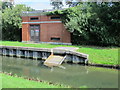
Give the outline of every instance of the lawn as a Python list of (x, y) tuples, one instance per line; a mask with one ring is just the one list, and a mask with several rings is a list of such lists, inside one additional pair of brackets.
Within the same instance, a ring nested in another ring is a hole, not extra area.
[(7, 46), (18, 46), (29, 47), (42, 48), (52, 48), (65, 46), (63, 47), (74, 47), (76, 46), (68, 45), (60, 45), (46, 44), (40, 44), (36, 43), (38, 44), (34, 43), (36, 44), (30, 43), (25, 43), (19, 42), (5, 41), (0, 41), (0, 44)]
[(88, 47), (90, 48), (84, 47), (82, 47), (78, 49), (78, 53), (79, 52), (85, 53), (89, 55), (89, 63), (102, 64), (114, 65), (118, 65), (118, 48), (103, 48), (105, 49), (92, 48)]
[[(0, 74), (0, 90), (2, 90), (2, 74)], [(0, 66), (0, 68), (1, 68), (1, 67)]]
[(65, 88), (65, 87), (58, 85), (51, 85), (53, 84), (50, 85), (49, 83), (45, 82), (39, 82), (25, 79), (20, 77), (10, 76), (2, 73), (2, 74), (0, 74), (1, 75), (2, 75), (2, 88)]
[(119, 47), (106, 47), (102, 48), (104, 47), (93, 46), (95, 47), (91, 46), (82, 46), (68, 45), (59, 45), (45, 44), (32, 44), (28, 43), (14, 42), (6, 41), (2, 41), (0, 42), (2, 45), (9, 46), (20, 46), (29, 47), (44, 48), (49, 48), (64, 47), (75, 47), (80, 48), (76, 51), (90, 55), (89, 56), (89, 63), (100, 64), (116, 65), (118, 65), (118, 49), (120, 49)]

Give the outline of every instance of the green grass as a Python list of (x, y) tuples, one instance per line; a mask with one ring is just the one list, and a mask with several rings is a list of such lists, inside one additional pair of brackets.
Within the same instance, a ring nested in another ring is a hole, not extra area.
[(50, 85), (46, 82), (40, 82), (29, 80), (23, 78), (11, 76), (7, 75), (2, 73), (2, 74), (0, 74), (1, 75), (2, 75), (2, 88), (65, 88), (65, 87), (57, 85)]
[(2, 74), (0, 74), (0, 90), (2, 90)]
[(77, 51), (82, 53), (89, 54), (89, 61), (90, 63), (101, 64), (117, 65), (118, 65), (118, 49), (120, 49), (120, 48), (116, 47), (110, 47), (112, 48), (108, 47), (104, 48), (103, 47), (99, 47), (93, 46), (95, 47), (89, 46), (82, 46), (68, 45), (59, 45), (45, 44), (30, 44), (18, 42), (3, 41), (0, 42), (1, 43), (3, 44), (1, 45), (12, 46), (20, 46), (29, 47), (44, 48), (48, 48), (63, 47), (75, 47), (79, 48)]
[(83, 48), (79, 48), (78, 52), (80, 52), (85, 53), (89, 55), (89, 61), (90, 63), (101, 64), (117, 65), (118, 65), (118, 48), (109, 48), (99, 49), (91, 48), (81, 47)]
[(28, 43), (17, 42), (7, 41), (0, 41), (0, 44), (7, 46), (18, 46), (29, 47), (42, 48), (50, 48), (61, 47), (65, 46), (63, 47), (74, 47), (76, 46), (68, 45), (60, 45), (46, 44), (40, 44), (36, 43), (38, 44)]

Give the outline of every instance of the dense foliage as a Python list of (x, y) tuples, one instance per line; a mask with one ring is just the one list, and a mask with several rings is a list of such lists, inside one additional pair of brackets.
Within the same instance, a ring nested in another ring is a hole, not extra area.
[[(3, 10), (2, 15), (2, 40), (7, 40), (16, 41), (20, 41), (21, 39), (21, 28), (22, 22), (21, 24), (22, 21), (21, 16), (20, 16), (23, 10), (24, 11), (29, 11), (34, 10), (29, 7), (25, 7), (27, 6), (20, 4), (22, 5), (11, 6), (13, 7), (7, 8), (9, 7), (3, 8), (2, 12)], [(4, 5), (3, 7), (5, 7)]]
[[(72, 43), (75, 44), (84, 44), (103, 45), (115, 45), (120, 46), (120, 26), (119, 28), (120, 22), (120, 3), (116, 2), (117, 3), (114, 2), (110, 3), (79, 3), (79, 5), (75, 7), (68, 8), (64, 10), (59, 10), (47, 13), (49, 15), (53, 14), (57, 14), (61, 16), (62, 20), (66, 27), (68, 31), (70, 31), (72, 35)], [(29, 7), (24, 6), (26, 5), (21, 5), (11, 6), (9, 7), (4, 4), (5, 6), (1, 6), (4, 7), (2, 11), (2, 31), (3, 40), (9, 40), (16, 41), (14, 40), (20, 41), (21, 37), (21, 17), (20, 15), (22, 11), (29, 11), (34, 10)]]
[(61, 9), (63, 6), (63, 2), (62, 1), (64, 0), (50, 0), (50, 5), (54, 6), (53, 7), (53, 9)]
[(2, 9), (11, 8), (12, 8), (13, 4), (9, 2), (1, 2), (2, 4)]
[(120, 3), (116, 2), (117, 3), (82, 3), (78, 6), (70, 8), (60, 11), (60, 10), (49, 13), (47, 15), (56, 14), (60, 15), (68, 31), (69, 30), (71, 32), (72, 36), (72, 40), (73, 44), (85, 44), (102, 45), (118, 45), (120, 46), (120, 27), (119, 28), (120, 22)]

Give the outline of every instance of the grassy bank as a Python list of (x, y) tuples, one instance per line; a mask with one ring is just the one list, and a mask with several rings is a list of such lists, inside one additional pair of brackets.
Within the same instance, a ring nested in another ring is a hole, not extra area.
[(85, 53), (89, 55), (89, 63), (101, 64), (114, 65), (118, 65), (118, 48), (106, 48), (102, 49), (92, 48), (88, 47), (90, 48), (84, 47), (80, 48), (79, 48), (78, 52), (80, 52)]
[(67, 45), (59, 45), (45, 44), (32, 44), (28, 43), (14, 42), (6, 41), (2, 41), (0, 42), (2, 45), (11, 46), (20, 46), (29, 47), (44, 48), (48, 48), (63, 47), (75, 47), (79, 48), (77, 51), (82, 53), (89, 54), (89, 63), (100, 64), (116, 65), (118, 65), (118, 49), (120, 49), (120, 48), (117, 47), (113, 48), (115, 47), (111, 48), (108, 47), (104, 48), (106, 47), (102, 48), (104, 47), (99, 47), (93, 46), (95, 47), (91, 46), (81, 46)]
[(65, 47), (74, 47), (76, 46), (66, 45), (58, 45), (46, 44), (42, 44), (34, 43), (36, 44), (30, 43), (26, 43), (18, 42), (14, 42), (10, 41), (12, 42), (8, 41), (0, 41), (0, 44), (8, 46), (18, 46), (29, 47), (42, 48), (52, 48), (64, 46)]
[(39, 82), (25, 79), (20, 77), (10, 76), (2, 73), (2, 74), (0, 74), (1, 75), (2, 75), (2, 88), (65, 88), (65, 87), (57, 85), (51, 85), (53, 84), (50, 85), (49, 83), (45, 82)]

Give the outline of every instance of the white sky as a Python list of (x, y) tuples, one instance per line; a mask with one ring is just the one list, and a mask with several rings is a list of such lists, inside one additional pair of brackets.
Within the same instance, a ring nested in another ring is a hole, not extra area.
[[(25, 4), (26, 6), (30, 6), (32, 8), (37, 10), (48, 9), (52, 9), (52, 6), (50, 4), (50, 0), (14, 0), (15, 2), (15, 4)], [(65, 8), (67, 6), (62, 7)]]

